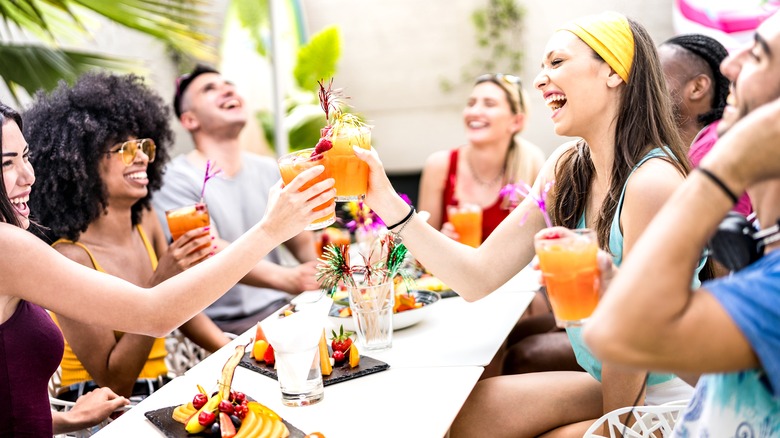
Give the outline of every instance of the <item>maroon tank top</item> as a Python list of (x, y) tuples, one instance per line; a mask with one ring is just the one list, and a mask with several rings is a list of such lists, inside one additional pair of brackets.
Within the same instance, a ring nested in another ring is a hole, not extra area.
[(48, 381), (57, 369), (63, 354), (64, 341), (61, 333), (47, 312), (39, 306), (21, 300), (12, 316), (0, 326), (0, 437), (49, 437), (53, 436), (52, 425), (52, 418), (48, 395)]
[[(443, 193), (442, 214), (443, 222), (448, 222), (447, 206), (453, 205), (457, 205), (458, 201), (455, 197), (455, 191), (457, 179), (457, 168), (459, 148), (451, 150), (450, 154), (449, 169)], [(499, 197), (494, 204), (482, 210), (482, 240), (484, 241), (501, 222), (509, 215), (510, 210), (501, 209), (501, 198)]]

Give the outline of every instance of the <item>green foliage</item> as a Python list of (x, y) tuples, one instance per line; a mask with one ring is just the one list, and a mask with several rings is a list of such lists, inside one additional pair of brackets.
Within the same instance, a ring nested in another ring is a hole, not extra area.
[(312, 37), (309, 42), (298, 51), (296, 65), (293, 73), (298, 86), (306, 90), (316, 90), (316, 82), (334, 76), (336, 71), (336, 65), (339, 58), (341, 49), (339, 29), (335, 26), (331, 26), (324, 29), (320, 32)]
[(72, 83), (81, 74), (92, 68), (105, 68), (121, 70), (126, 68), (126, 64), (115, 58), (104, 57), (82, 52), (63, 50), (55, 50), (40, 46), (21, 44), (0, 44), (0, 57), (3, 61), (0, 73), (15, 99), (19, 101), (18, 91), (20, 87), (30, 93), (41, 88), (48, 90), (53, 89), (61, 79)]
[(268, 0), (232, 0), (231, 5), (236, 8), (236, 15), (242, 27), (248, 32), (251, 39), (258, 54), (263, 57), (268, 56), (268, 52), (262, 34), (262, 30), (270, 27), (270, 17)]
[(480, 52), (476, 59), (461, 69), (460, 78), (454, 82), (448, 79), (442, 79), (441, 86), (445, 91), (451, 90), (458, 83), (471, 83), (475, 77), (485, 73), (495, 73), (499, 72), (520, 75), (522, 68), (523, 52), (521, 48), (521, 44), (524, 28), (525, 8), (514, 0), (488, 0), (487, 6), (475, 10), (472, 14), (472, 23), (476, 32), (476, 44)]
[(39, 44), (16, 44), (11, 41), (0, 41), (0, 55), (4, 61), (0, 65), (0, 75), (17, 100), (20, 87), (31, 94), (40, 89), (48, 90), (54, 87), (60, 78), (71, 82), (82, 72), (95, 68), (107, 68), (125, 70), (138, 69), (138, 63), (121, 58), (91, 54), (85, 51), (66, 50), (60, 46), (59, 39), (72, 39), (74, 34), (88, 35), (81, 15), (86, 11), (94, 12), (116, 23), (143, 33), (162, 41), (177, 50), (199, 59), (210, 61), (216, 59), (216, 52), (212, 44), (212, 39), (204, 32), (208, 27), (205, 8), (209, 3), (205, 0), (17, 0), (13, 1), (0, 1), (0, 18), (8, 27), (13, 26), (42, 38), (46, 42)]
[[(326, 122), (324, 113), (320, 107), (317, 92), (317, 80), (328, 80), (335, 75), (336, 67), (341, 51), (340, 33), (337, 27), (328, 27), (311, 37), (309, 42), (298, 50), (294, 72), (295, 82), (299, 89), (291, 90), (285, 100), (285, 126), (288, 132), (289, 148), (291, 152), (315, 146), (320, 137), (320, 129), (325, 126)], [(269, 111), (260, 111), (256, 116), (265, 133), (266, 139), (269, 145), (274, 145), (274, 121), (273, 114)]]

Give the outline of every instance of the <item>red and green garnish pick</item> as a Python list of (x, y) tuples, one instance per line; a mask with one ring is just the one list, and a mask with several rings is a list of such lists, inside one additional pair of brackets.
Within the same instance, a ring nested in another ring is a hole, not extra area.
[(341, 113), (339, 106), (339, 96), (340, 90), (336, 90), (332, 89), (333, 83), (332, 77), (326, 88), (323, 81), (318, 81), (319, 90), (318, 95), (321, 107), (325, 113), (326, 121), (326, 126), (321, 129), (321, 136), (312, 153), (312, 157), (319, 155), (329, 150), (333, 147), (331, 140), (329, 139), (332, 126), (330, 122), (332, 109), (334, 117)]
[[(336, 246), (331, 244), (326, 247), (317, 267), (317, 279), (320, 283), (321, 288), (327, 291), (332, 296), (337, 289), (339, 284), (343, 283), (354, 288), (360, 284), (364, 286), (372, 286), (385, 283), (392, 280), (399, 274), (405, 281), (410, 279), (408, 274), (402, 267), (408, 253), (407, 248), (402, 244), (396, 244), (391, 235), (385, 235), (380, 238), (379, 256), (376, 262), (371, 263), (373, 252), (367, 256), (361, 254), (364, 264), (351, 266), (348, 253), (349, 245)], [(356, 276), (363, 278), (363, 281), (356, 280)]]
[(203, 202), (206, 184), (210, 179), (221, 173), (221, 169), (217, 169), (215, 165), (213, 167), (211, 160), (207, 160), (203, 183), (201, 193), (201, 202)]
[[(553, 227), (552, 222), (547, 210), (545, 201), (548, 193), (554, 182), (552, 181), (546, 183), (540, 196), (536, 196), (533, 192), (532, 187), (521, 181), (515, 184), (508, 184), (501, 189), (500, 196), (510, 205), (515, 206), (520, 203), (520, 197), (526, 198), (530, 198), (535, 202), (543, 216), (546, 224), (548, 228)], [(527, 217), (527, 213), (521, 220), (521, 225), (525, 223)]]

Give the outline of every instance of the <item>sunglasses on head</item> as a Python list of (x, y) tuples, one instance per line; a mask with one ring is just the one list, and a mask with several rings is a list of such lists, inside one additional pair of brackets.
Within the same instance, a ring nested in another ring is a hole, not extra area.
[(120, 144), (118, 150), (109, 151), (109, 154), (118, 153), (126, 166), (130, 166), (135, 160), (135, 158), (139, 150), (145, 154), (148, 158), (148, 162), (154, 162), (156, 150), (156, 145), (152, 139), (145, 138), (141, 139), (129, 140)]
[(513, 90), (517, 92), (517, 104), (519, 105), (518, 112), (525, 110), (525, 103), (523, 99), (522, 86), (522, 80), (517, 76), (509, 74), (498, 73), (492, 74), (484, 74), (478, 77), (475, 82), (477, 84), (488, 81), (496, 83), (500, 85), (505, 84), (511, 86)]
[(518, 87), (518, 89), (522, 87), (522, 83), (521, 79), (517, 76), (508, 74), (498, 73), (493, 74), (484, 74), (478, 77), (476, 81), (477, 83), (482, 82), (489, 80), (502, 81), (507, 83)]

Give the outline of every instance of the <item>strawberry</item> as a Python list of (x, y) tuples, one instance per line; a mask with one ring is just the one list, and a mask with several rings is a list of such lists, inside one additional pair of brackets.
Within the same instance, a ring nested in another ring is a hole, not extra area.
[(543, 238), (547, 240), (552, 240), (562, 238), (563, 236), (559, 231), (555, 230), (548, 230), (544, 232)]
[(352, 344), (352, 340), (350, 337), (355, 333), (347, 331), (345, 334), (344, 329), (342, 324), (338, 336), (335, 331), (332, 331), (332, 341), (331, 346), (334, 352), (339, 351), (343, 353), (347, 352)]
[(329, 150), (333, 147), (332, 142), (326, 138), (320, 138), (314, 149), (313, 154), (314, 155), (318, 155), (323, 153)]

